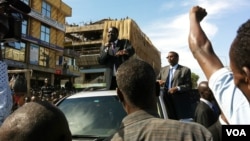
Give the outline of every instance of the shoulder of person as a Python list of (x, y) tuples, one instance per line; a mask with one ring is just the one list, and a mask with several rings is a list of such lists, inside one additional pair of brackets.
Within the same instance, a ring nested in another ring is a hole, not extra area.
[(130, 44), (130, 41), (127, 39), (118, 39), (118, 42), (123, 44), (127, 43), (125, 44)]
[(189, 67), (178, 64), (178, 66), (179, 68), (190, 69)]
[(170, 68), (170, 65), (166, 65), (168, 66), (164, 66), (160, 69), (163, 70)]

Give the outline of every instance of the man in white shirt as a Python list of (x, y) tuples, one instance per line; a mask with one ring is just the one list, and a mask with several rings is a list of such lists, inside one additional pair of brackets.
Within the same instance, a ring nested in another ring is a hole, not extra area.
[(250, 20), (249, 20), (241, 25), (237, 32), (237, 35), (234, 40), (231, 46), (229, 54), (230, 58), (230, 66), (231, 70), (224, 67), (222, 63), (214, 52), (210, 40), (209, 40), (201, 27), (200, 23), (207, 14), (206, 10), (203, 7), (195, 6), (191, 8), (189, 15), (190, 21), (190, 31), (188, 40), (189, 42), (189, 47), (194, 57), (198, 62), (204, 73), (209, 81), (209, 86), (213, 92), (217, 102), (225, 116), (229, 124), (250, 124), (250, 103), (249, 105), (250, 97), (250, 37)]

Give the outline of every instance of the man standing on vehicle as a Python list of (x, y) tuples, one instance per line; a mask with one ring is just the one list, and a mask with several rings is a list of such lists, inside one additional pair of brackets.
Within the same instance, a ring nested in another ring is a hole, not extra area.
[(101, 65), (106, 65), (111, 71), (110, 70), (110, 75), (111, 83), (109, 88), (112, 90), (116, 89), (117, 85), (116, 80), (116, 71), (121, 64), (133, 55), (135, 51), (129, 41), (130, 40), (124, 39), (118, 39), (119, 32), (118, 28), (114, 27), (110, 27), (108, 30), (108, 42), (102, 47), (101, 48), (101, 52), (99, 57), (98, 60)]
[(169, 63), (170, 64), (166, 66), (162, 68), (161, 68), (160, 72), (157, 78), (157, 82), (159, 82), (160, 86), (162, 86), (164, 90), (164, 100), (167, 106), (169, 118), (179, 120), (179, 119), (188, 118), (190, 118), (186, 116), (194, 116), (192, 115), (185, 115), (190, 108), (190, 104), (188, 102), (188, 94), (190, 91), (192, 87), (191, 76), (191, 72), (190, 68), (187, 67), (179, 64), (179, 57), (178, 53), (174, 51), (170, 51), (168, 54), (167, 59)]

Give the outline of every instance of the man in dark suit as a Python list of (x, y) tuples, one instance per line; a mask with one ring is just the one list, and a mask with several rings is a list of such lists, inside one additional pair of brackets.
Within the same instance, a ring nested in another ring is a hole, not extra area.
[(168, 115), (170, 119), (177, 119), (177, 120), (185, 118), (189, 118), (188, 112), (187, 109), (190, 105), (187, 101), (188, 92), (190, 91), (192, 87), (191, 76), (191, 71), (188, 67), (178, 64), (179, 58), (179, 56), (177, 52), (171, 51), (168, 54), (167, 59), (169, 63), (169, 65), (162, 68), (157, 78), (157, 80), (162, 88), (164, 89), (164, 99), (167, 106)]
[(215, 123), (217, 121), (219, 114), (216, 110), (219, 107), (212, 102), (215, 100), (212, 92), (208, 85), (208, 83), (207, 81), (203, 81), (199, 83), (198, 87), (198, 91), (200, 95), (200, 100), (195, 110), (194, 119), (194, 121), (201, 124), (206, 127), (208, 127)]
[(111, 80), (110, 89), (116, 89), (117, 85), (116, 80), (116, 71), (121, 64), (133, 55), (135, 51), (129, 41), (130, 40), (124, 39), (118, 39), (119, 32), (118, 28), (114, 27), (110, 27), (108, 31), (108, 43), (107, 43), (101, 48), (101, 52), (99, 57), (98, 60), (101, 65), (106, 65), (109, 69), (110, 67), (110, 76), (109, 74)]
[(222, 141), (222, 125), (229, 125), (229, 124), (225, 116), (221, 110), (221, 113), (217, 120), (217, 121), (207, 128), (212, 134), (213, 136), (213, 141)]

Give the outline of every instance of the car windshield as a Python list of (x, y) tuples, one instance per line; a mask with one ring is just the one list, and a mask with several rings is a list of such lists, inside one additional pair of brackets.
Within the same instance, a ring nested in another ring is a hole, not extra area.
[(118, 96), (100, 96), (96, 97), (92, 97), (74, 98), (66, 99), (58, 105), (57, 106), (62, 110), (66, 117), (68, 121), (72, 136), (86, 136), (107, 137), (113, 134), (119, 127), (123, 118), (127, 115), (126, 114), (122, 106), (117, 97)]

